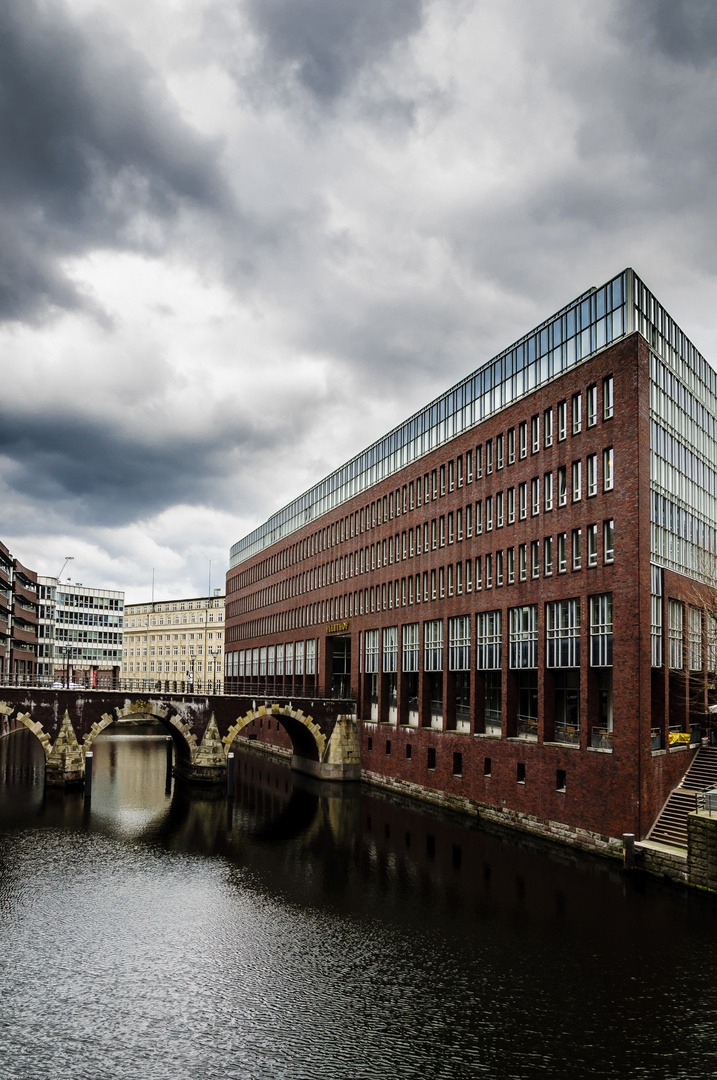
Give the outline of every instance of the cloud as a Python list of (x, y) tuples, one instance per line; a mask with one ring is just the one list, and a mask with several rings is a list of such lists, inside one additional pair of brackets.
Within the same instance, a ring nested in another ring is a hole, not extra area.
[(353, 86), (359, 76), (389, 54), (394, 46), (420, 30), (423, 16), (423, 0), (364, 0), (359, 5), (350, 0), (246, 0), (245, 9), (249, 24), (260, 39), (262, 52), (261, 70), (267, 83), (297, 84), (317, 101), (325, 105), (333, 103)]
[(100, 18), (75, 19), (67, 5), (49, 0), (7, 0), (0, 9), (0, 177), (2, 261), (0, 268), (0, 318), (27, 320), (55, 307), (83, 306), (88, 301), (62, 271), (62, 258), (98, 247), (161, 250), (161, 228), (174, 221), (183, 202), (215, 210), (226, 197), (226, 188), (216, 166), (217, 147), (184, 124), (161, 81), (118, 30)]
[(654, 45), (664, 56), (680, 63), (702, 67), (712, 62), (717, 55), (717, 9), (711, 0), (634, 0), (626, 12), (633, 31), (648, 32)]

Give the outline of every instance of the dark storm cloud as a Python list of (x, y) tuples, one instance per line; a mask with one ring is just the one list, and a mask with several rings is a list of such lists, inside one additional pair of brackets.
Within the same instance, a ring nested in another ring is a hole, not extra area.
[(147, 65), (122, 39), (95, 20), (74, 23), (66, 7), (57, 1), (5, 0), (0, 7), (0, 198), (2, 205), (0, 272), (0, 318), (26, 318), (49, 304), (65, 306), (82, 302), (59, 268), (58, 259), (96, 247), (143, 248), (156, 243), (138, 223), (144, 215), (159, 223), (169, 223), (184, 200), (205, 207), (216, 207), (225, 198), (215, 163), (215, 148), (187, 127)]
[(712, 62), (717, 55), (717, 4), (712, 0), (633, 0), (633, 4), (627, 8), (633, 33), (648, 34), (662, 53), (671, 59), (698, 67)]
[(395, 45), (418, 31), (423, 21), (423, 0), (330, 0), (246, 0), (246, 10), (253, 28), (262, 40), (264, 72), (269, 81), (292, 77), (319, 102), (332, 103), (350, 87), (365, 68), (384, 58)]

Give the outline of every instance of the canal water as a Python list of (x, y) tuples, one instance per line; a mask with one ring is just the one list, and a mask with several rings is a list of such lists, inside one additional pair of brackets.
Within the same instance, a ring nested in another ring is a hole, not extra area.
[(624, 877), (612, 864), (410, 805), (359, 785), (331, 786), (293, 775), (286, 766), (253, 752), (238, 755), (236, 797), (228, 811), (226, 800), (167, 783), (164, 732), (150, 727), (107, 733), (96, 741), (92, 803), (77, 793), (44, 792), (41, 747), (28, 731), (0, 740), (0, 1071), (1, 1080), (301, 1080), (391, 1080), (395, 1078), (703, 1078), (717, 1076), (717, 911), (712, 900), (654, 880)]

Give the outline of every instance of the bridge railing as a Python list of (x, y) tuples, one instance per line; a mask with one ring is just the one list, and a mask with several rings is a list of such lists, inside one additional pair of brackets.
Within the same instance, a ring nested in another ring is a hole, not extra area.
[(332, 685), (319, 685), (308, 680), (270, 679), (240, 679), (236, 678), (197, 680), (160, 680), (141, 678), (112, 679), (108, 676), (98, 677), (94, 685), (90, 678), (83, 680), (59, 681), (50, 676), (24, 675), (0, 672), (0, 688), (38, 688), (90, 692), (105, 692), (110, 691), (132, 693), (251, 697), (261, 699), (275, 697), (287, 698), (355, 701), (357, 696), (356, 689), (342, 680)]

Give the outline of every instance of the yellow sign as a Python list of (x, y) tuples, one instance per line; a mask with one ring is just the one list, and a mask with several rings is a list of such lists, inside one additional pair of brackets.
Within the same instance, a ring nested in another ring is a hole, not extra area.
[(343, 622), (338, 622), (326, 624), (326, 633), (329, 634), (340, 633), (349, 629), (349, 624), (348, 620)]

